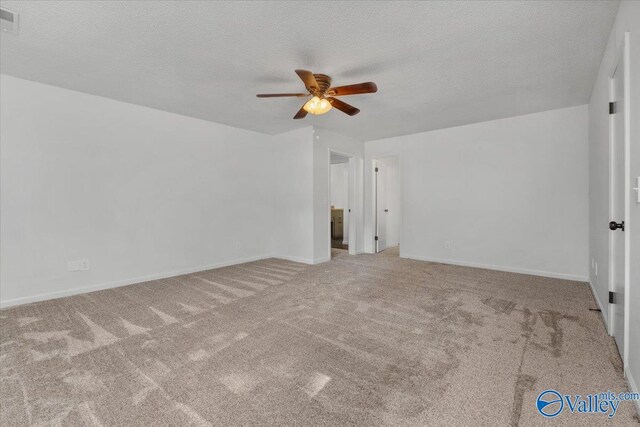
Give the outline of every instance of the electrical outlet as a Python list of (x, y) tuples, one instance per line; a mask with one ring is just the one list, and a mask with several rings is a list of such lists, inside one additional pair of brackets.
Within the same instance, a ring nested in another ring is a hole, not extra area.
[(445, 249), (450, 250), (452, 249), (452, 245), (451, 241), (447, 240), (446, 240), (444, 244)]
[(85, 259), (80, 259), (82, 260), (69, 261), (68, 264), (68, 271), (88, 271), (90, 268), (89, 260)]
[(595, 276), (598, 276), (598, 265), (596, 261), (595, 264)]
[(591, 260), (591, 268), (594, 269), (595, 267), (595, 261), (593, 257)]
[(236, 250), (240, 250), (241, 246), (241, 242), (240, 241), (236, 241), (235, 244), (235, 248)]

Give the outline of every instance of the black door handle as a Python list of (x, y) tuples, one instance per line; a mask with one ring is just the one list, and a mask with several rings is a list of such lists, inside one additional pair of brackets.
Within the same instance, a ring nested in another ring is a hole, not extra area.
[(620, 223), (616, 223), (615, 221), (611, 221), (609, 224), (609, 229), (613, 231), (620, 229), (623, 231), (624, 231), (624, 221), (623, 221)]

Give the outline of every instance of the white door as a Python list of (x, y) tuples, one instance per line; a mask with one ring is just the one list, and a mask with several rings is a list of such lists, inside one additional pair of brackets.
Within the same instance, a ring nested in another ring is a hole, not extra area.
[(391, 247), (398, 246), (400, 238), (400, 208), (401, 204), (400, 197), (400, 190), (399, 161), (398, 157), (392, 157), (384, 160), (385, 171), (386, 193), (386, 243), (387, 247)]
[(387, 213), (386, 202), (387, 196), (386, 173), (384, 165), (382, 162), (377, 162), (375, 168), (376, 203), (376, 240), (377, 238), (376, 252), (380, 252), (387, 248)]
[(625, 288), (625, 234), (623, 225), (625, 218), (625, 178), (624, 91), (624, 79), (622, 61), (614, 73), (612, 81), (613, 104), (610, 111), (612, 119), (611, 123), (612, 131), (611, 164), (612, 168), (611, 181), (611, 215), (609, 227), (611, 231), (611, 280), (610, 289), (613, 293), (613, 304), (611, 304), (613, 333), (620, 354), (624, 355), (624, 310)]

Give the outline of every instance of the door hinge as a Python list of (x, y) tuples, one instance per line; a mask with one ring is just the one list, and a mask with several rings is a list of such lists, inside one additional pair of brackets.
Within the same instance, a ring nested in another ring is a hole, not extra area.
[(375, 167), (375, 172), (377, 173), (379, 171), (378, 167)]
[(611, 291), (609, 291), (609, 303), (611, 304), (615, 304), (615, 293)]
[(378, 236), (375, 236), (374, 240), (377, 241), (378, 241)]
[(616, 112), (616, 103), (614, 102), (609, 102), (609, 114), (615, 114)]

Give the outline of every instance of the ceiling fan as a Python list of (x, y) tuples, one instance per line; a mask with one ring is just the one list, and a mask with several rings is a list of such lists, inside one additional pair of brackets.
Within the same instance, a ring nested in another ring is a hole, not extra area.
[(304, 83), (308, 93), (290, 93), (268, 94), (259, 94), (255, 96), (260, 98), (283, 97), (306, 97), (311, 95), (313, 97), (306, 102), (293, 118), (296, 119), (302, 119), (309, 113), (316, 115), (327, 113), (333, 107), (351, 116), (358, 114), (360, 110), (336, 98), (336, 96), (354, 95), (359, 94), (373, 93), (377, 92), (377, 87), (375, 83), (369, 82), (336, 87), (331, 87), (331, 78), (323, 74), (315, 74), (310, 71), (304, 70), (295, 70), (296, 73)]

